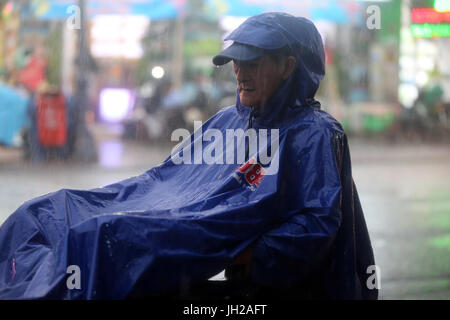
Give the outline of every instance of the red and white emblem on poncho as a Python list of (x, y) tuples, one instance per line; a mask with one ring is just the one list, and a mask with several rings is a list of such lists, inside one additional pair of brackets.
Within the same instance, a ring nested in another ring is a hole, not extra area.
[(258, 163), (257, 163), (256, 159), (252, 157), (245, 163), (240, 166), (237, 170), (242, 173), (244, 174), (244, 179), (245, 177), (246, 182), (252, 186), (259, 186), (266, 172), (264, 168)]

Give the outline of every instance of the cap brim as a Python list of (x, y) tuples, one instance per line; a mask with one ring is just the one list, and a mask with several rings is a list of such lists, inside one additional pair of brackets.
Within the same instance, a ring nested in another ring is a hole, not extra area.
[(263, 49), (248, 45), (239, 43), (235, 41), (233, 44), (214, 57), (212, 61), (217, 66), (225, 64), (232, 60), (247, 61), (256, 59), (261, 57), (264, 53)]

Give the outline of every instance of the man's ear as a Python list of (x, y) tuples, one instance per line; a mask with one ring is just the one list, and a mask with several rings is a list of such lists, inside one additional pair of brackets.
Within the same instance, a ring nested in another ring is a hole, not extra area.
[(296, 58), (293, 56), (288, 56), (285, 61), (284, 64), (284, 71), (282, 77), (283, 80), (286, 80), (291, 74), (295, 68), (296, 64)]

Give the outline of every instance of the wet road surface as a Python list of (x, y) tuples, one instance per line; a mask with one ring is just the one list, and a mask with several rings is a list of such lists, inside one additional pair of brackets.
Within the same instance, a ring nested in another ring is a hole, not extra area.
[(376, 262), (380, 269), (381, 277), (381, 299), (450, 299), (450, 145), (372, 145), (359, 141), (351, 141), (351, 148), (353, 163), (353, 176), (357, 186), (372, 241)]

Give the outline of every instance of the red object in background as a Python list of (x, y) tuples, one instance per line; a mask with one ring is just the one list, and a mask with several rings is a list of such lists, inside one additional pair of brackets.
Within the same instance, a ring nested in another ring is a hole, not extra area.
[(331, 49), (327, 47), (325, 47), (325, 60), (326, 64), (333, 64), (334, 62), (334, 51)]
[(450, 11), (448, 11), (440, 12), (434, 9), (428, 8), (416, 8), (412, 10), (411, 15), (412, 21), (415, 23), (433, 23), (450, 22)]
[(36, 99), (37, 113), (37, 126), (39, 143), (43, 146), (50, 147), (61, 147), (66, 143), (67, 137), (66, 107), (64, 97), (61, 93), (55, 95), (51, 94), (39, 94)]
[(19, 71), (18, 78), (19, 82), (25, 86), (34, 93), (39, 86), (45, 79), (45, 73), (46, 65), (45, 61), (41, 60), (34, 56), (33, 56), (26, 67)]

